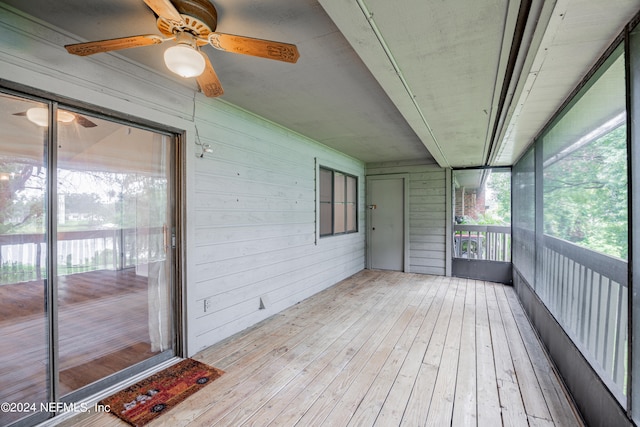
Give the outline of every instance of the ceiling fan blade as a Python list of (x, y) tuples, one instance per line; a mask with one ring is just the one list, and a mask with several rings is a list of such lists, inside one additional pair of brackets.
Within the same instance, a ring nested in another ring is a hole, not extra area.
[(216, 97), (221, 96), (224, 92), (222, 86), (208, 57), (203, 54), (203, 56), (205, 59), (205, 70), (200, 76), (196, 77), (196, 79), (203, 93), (208, 97)]
[(168, 0), (144, 0), (145, 4), (155, 12), (159, 16), (166, 19), (174, 22), (183, 24), (183, 18), (173, 4)]
[(209, 43), (215, 48), (224, 51), (259, 57), (293, 63), (297, 61), (299, 57), (299, 53), (296, 46), (292, 44), (234, 35), (215, 32), (209, 33)]
[(91, 121), (85, 117), (79, 114), (74, 114), (77, 122), (80, 126), (87, 128), (97, 127), (97, 124)]
[(90, 42), (67, 45), (65, 47), (69, 53), (81, 56), (85, 56), (105, 52), (130, 48), (146, 46), (155, 44), (159, 44), (167, 40), (157, 35), (137, 35), (139, 36), (134, 36)]

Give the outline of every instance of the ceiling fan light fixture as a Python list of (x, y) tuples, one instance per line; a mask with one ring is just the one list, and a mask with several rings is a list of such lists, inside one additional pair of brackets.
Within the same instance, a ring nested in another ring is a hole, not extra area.
[[(26, 116), (28, 120), (37, 125), (41, 127), (48, 127), (48, 120), (49, 111), (47, 108), (39, 107), (31, 107), (26, 112)], [(75, 119), (75, 115), (69, 112), (65, 111), (58, 110), (57, 115), (57, 121), (64, 123), (70, 123)]]
[(48, 127), (48, 109), (40, 107), (34, 107), (30, 108), (26, 111), (26, 116), (28, 120), (37, 125), (41, 127)]
[(169, 70), (185, 78), (196, 77), (203, 73), (206, 65), (205, 60), (201, 53), (195, 48), (187, 44), (180, 43), (167, 49), (164, 53), (164, 61)]
[(66, 123), (70, 123), (75, 120), (75, 115), (71, 113), (66, 111), (58, 110), (57, 115), (57, 121), (59, 122)]

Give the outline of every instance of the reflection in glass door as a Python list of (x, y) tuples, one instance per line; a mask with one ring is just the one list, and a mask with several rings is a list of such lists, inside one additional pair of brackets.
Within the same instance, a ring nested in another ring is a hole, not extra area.
[[(174, 228), (173, 203), (173, 160), (174, 141), (173, 136), (55, 107), (55, 103), (42, 103), (0, 93), (0, 119), (0, 349), (0, 402), (40, 404), (46, 402), (77, 401), (121, 379), (174, 356), (175, 338), (173, 311), (173, 253), (171, 232)], [(38, 411), (0, 412), (0, 425), (9, 425), (26, 416), (43, 419), (52, 414)]]
[[(47, 163), (46, 158), (47, 128), (34, 125), (27, 118), (44, 112), (45, 121), (49, 111), (46, 105), (17, 97), (0, 94), (0, 201), (0, 402), (40, 404), (49, 400), (48, 373), (49, 365), (48, 324), (46, 312), (46, 264), (47, 256), (46, 233)], [(28, 415), (21, 411), (4, 411), (0, 412), (0, 425), (6, 425)]]
[(171, 137), (165, 135), (60, 109), (58, 116), (67, 115), (74, 120), (58, 124), (57, 143), (57, 238), (56, 255), (59, 395), (63, 396), (101, 379), (173, 348), (170, 295), (172, 259), (167, 234), (171, 227), (169, 182)]

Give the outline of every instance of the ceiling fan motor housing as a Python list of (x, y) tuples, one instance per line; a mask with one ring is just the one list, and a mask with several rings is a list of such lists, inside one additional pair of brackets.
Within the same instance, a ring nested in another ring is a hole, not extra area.
[(157, 26), (161, 33), (167, 36), (171, 36), (176, 32), (187, 31), (198, 37), (206, 38), (212, 32), (216, 30), (217, 24), (217, 12), (213, 4), (208, 0), (171, 0), (175, 7), (182, 16), (184, 21), (184, 26), (178, 26), (177, 24), (162, 17), (157, 18)]

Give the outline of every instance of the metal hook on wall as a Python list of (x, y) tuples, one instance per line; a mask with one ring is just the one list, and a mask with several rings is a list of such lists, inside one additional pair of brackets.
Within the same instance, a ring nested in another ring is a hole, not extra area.
[(195, 143), (201, 147), (201, 152), (196, 154), (197, 157), (202, 158), (204, 157), (205, 153), (213, 153), (213, 149), (210, 144), (197, 142)]
[(200, 158), (204, 158), (205, 153), (213, 153), (213, 149), (210, 144), (201, 142), (200, 139), (198, 131), (197, 126), (195, 126), (195, 131), (196, 135), (195, 144), (201, 147), (201, 151), (200, 153), (196, 153), (196, 157)]

